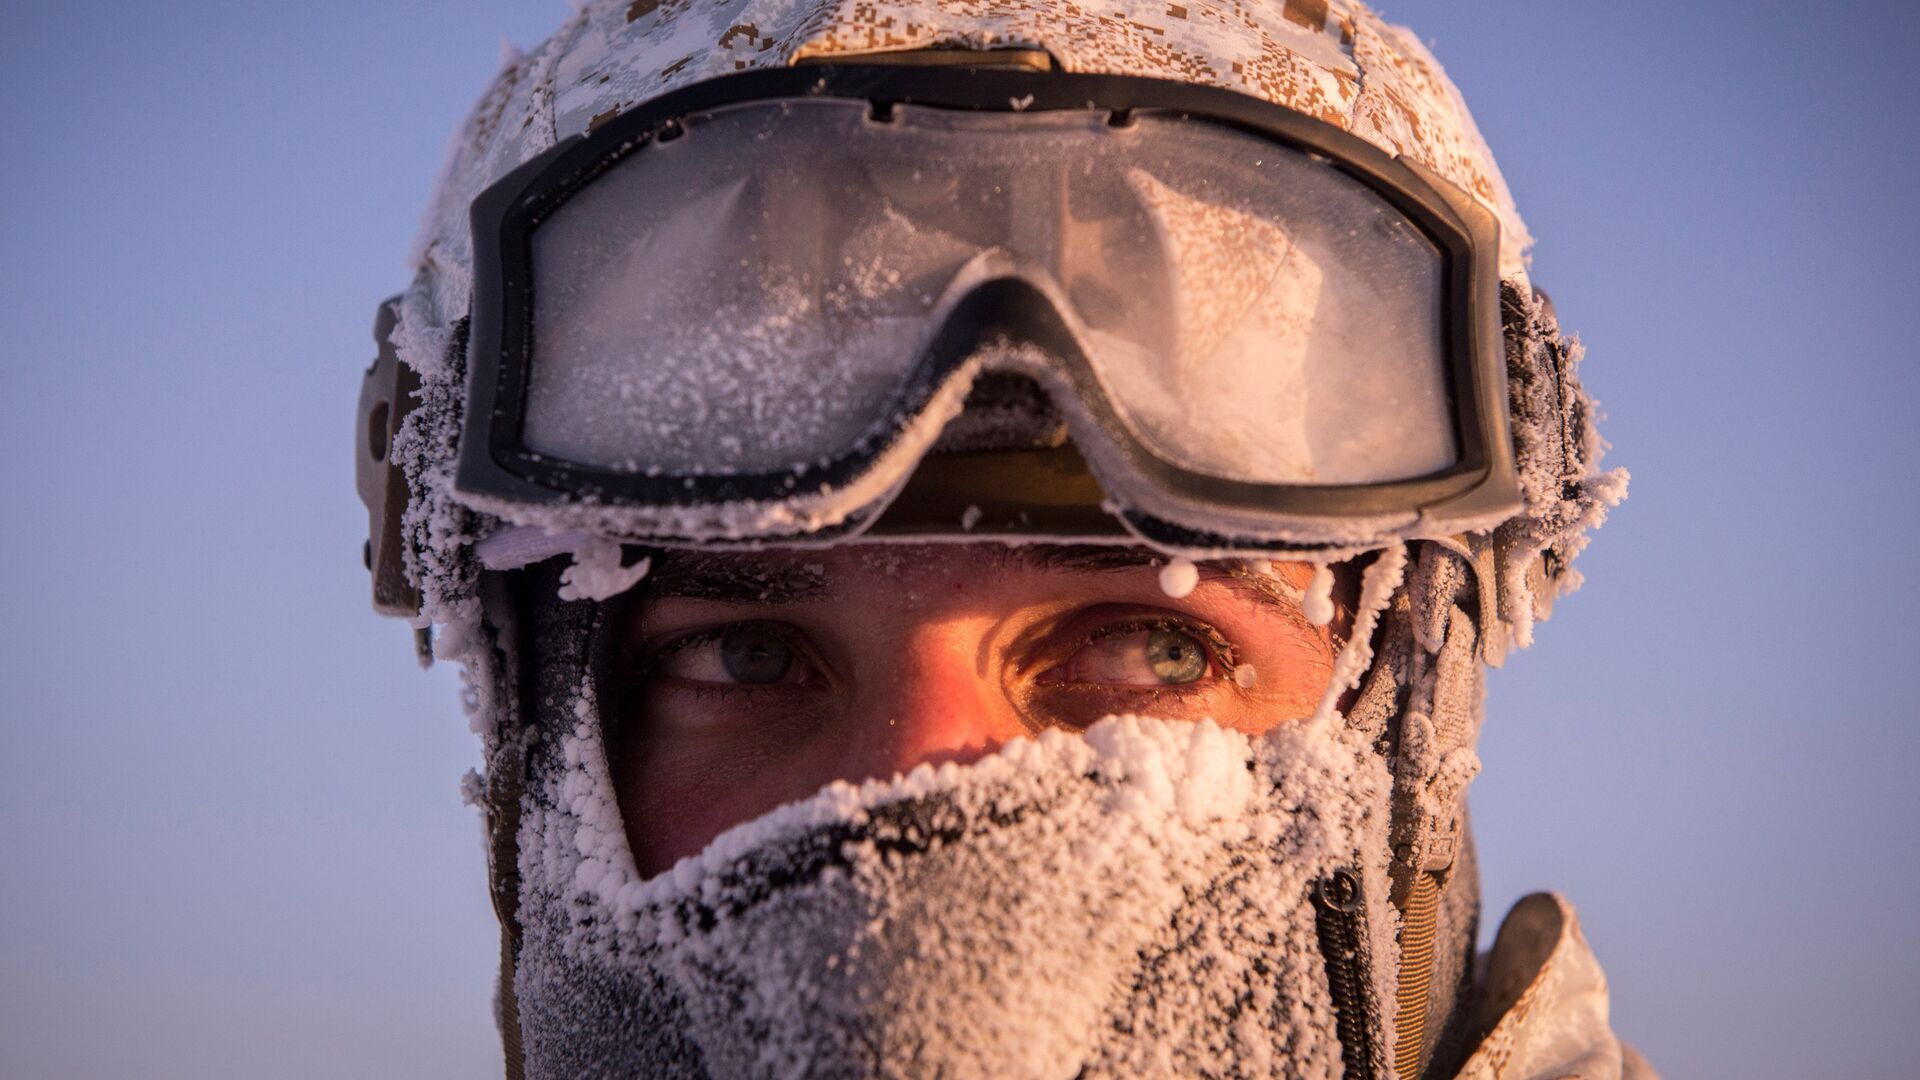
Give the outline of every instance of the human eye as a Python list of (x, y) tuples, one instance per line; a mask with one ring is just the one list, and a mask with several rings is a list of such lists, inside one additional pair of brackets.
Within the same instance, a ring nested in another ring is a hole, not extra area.
[(650, 674), (655, 678), (710, 687), (743, 687), (806, 686), (816, 680), (816, 673), (793, 628), (771, 623), (738, 623), (701, 630), (668, 641), (655, 651)]
[(1231, 649), (1211, 628), (1175, 620), (1159, 620), (1106, 627), (1093, 633), (1062, 662), (1040, 674), (1036, 681), (1042, 685), (1070, 685), (1111, 687), (1134, 687), (1159, 690), (1195, 686), (1232, 669), (1227, 656)]

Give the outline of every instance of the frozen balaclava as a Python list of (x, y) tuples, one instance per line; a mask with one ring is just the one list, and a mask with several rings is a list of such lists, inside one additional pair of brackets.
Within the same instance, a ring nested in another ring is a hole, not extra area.
[[(542, 46), (507, 63), (461, 133), (425, 224), (413, 283), (379, 326), (385, 394), (363, 410), (362, 492), (373, 514), (376, 604), (414, 617), (425, 650), (461, 663), (487, 766), (466, 787), (486, 815), (494, 898), (503, 928), (499, 1018), (510, 1076), (1372, 1077), (1446, 1075), (1470, 1047), (1471, 954), (1479, 901), (1464, 803), (1482, 711), (1482, 677), (1578, 579), (1570, 563), (1625, 482), (1596, 468), (1601, 445), (1573, 368), (1578, 358), (1523, 269), (1528, 236), (1459, 95), (1418, 40), (1354, 3), (723, 2), (593, 2)], [(643, 602), (650, 561), (675, 556), (455, 489), (455, 456), (468, 403), (467, 320), (475, 282), (468, 207), (478, 193), (537, 153), (662, 94), (741, 69), (961, 50), (1041, 59), (1054, 70), (1155, 77), (1234, 90), (1327, 122), (1447, 180), (1497, 216), (1508, 404), (1523, 509), (1468, 532), (1308, 553), (1325, 564), (1301, 600), (1310, 617), (1327, 620), (1336, 576), (1346, 581), (1352, 620), (1318, 711), (1254, 739), (1213, 726), (1128, 715), (1015, 743), (970, 765), (923, 766), (892, 780), (836, 785), (721, 834), (705, 851), (650, 879), (636, 873), (608, 770), (605, 666), (623, 603)]]

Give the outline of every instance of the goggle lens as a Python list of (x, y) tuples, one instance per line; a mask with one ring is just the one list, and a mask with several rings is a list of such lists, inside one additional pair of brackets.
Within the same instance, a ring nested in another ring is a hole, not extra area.
[(1156, 456), (1189, 471), (1240, 482), (1303, 485), (1373, 483), (1431, 474), (1458, 460), (1445, 362), (1444, 259), (1432, 240), (1385, 199), (1328, 160), (1219, 124), (1144, 113), (1122, 128), (1094, 110), (1022, 114), (900, 107), (882, 121), (862, 101), (807, 98), (727, 106), (685, 121), (682, 137), (653, 142), (621, 158), (542, 220), (532, 234), (532, 324), (523, 440), (537, 454), (614, 471), (691, 475), (782, 473), (821, 463), (899, 427), (908, 379), (951, 303), (983, 279), (1018, 275), (1053, 301), (1113, 411)]

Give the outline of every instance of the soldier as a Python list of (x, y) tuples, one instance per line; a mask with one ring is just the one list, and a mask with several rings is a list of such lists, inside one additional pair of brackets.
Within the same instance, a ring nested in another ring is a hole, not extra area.
[(1596, 468), (1601, 443), (1551, 307), (1527, 280), (1525, 227), (1457, 92), (1418, 40), (1354, 2), (593, 2), (497, 79), (463, 129), (428, 216), (411, 287), (382, 308), (358, 432), (376, 607), (414, 620), (424, 653), (460, 662), (487, 766), (468, 791), (485, 812), (503, 955), (498, 1010), (509, 1076), (1614, 1077), (1652, 1074), (1608, 1029), (1605, 981), (1561, 898), (1523, 899), (1476, 970), (1478, 887), (1464, 802), (1482, 713), (1482, 678), (1579, 579), (1569, 565), (1626, 481)]

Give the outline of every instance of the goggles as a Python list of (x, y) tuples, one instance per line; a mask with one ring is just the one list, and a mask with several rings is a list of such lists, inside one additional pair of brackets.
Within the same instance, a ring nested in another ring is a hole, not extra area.
[[(830, 539), (861, 531), (1138, 537), (1183, 549), (1250, 552), (1350, 546), (1485, 527), (1520, 508), (1507, 425), (1494, 215), (1427, 171), (1318, 120), (1230, 91), (1144, 78), (993, 70), (824, 65), (724, 76), (648, 102), (527, 162), (474, 200), (475, 282), (468, 357), (469, 395), (455, 485), (466, 499), (511, 519), (590, 528), (636, 541), (670, 544)], [(928, 454), (975, 387), (1009, 373), (1038, 385), (1071, 443), (982, 456)], [(961, 520), (963, 508), (885, 515), (922, 460), (968, 476), (985, 498), (1027, 488), (1032, 509)], [(1046, 480), (1078, 469), (1098, 485)]]

